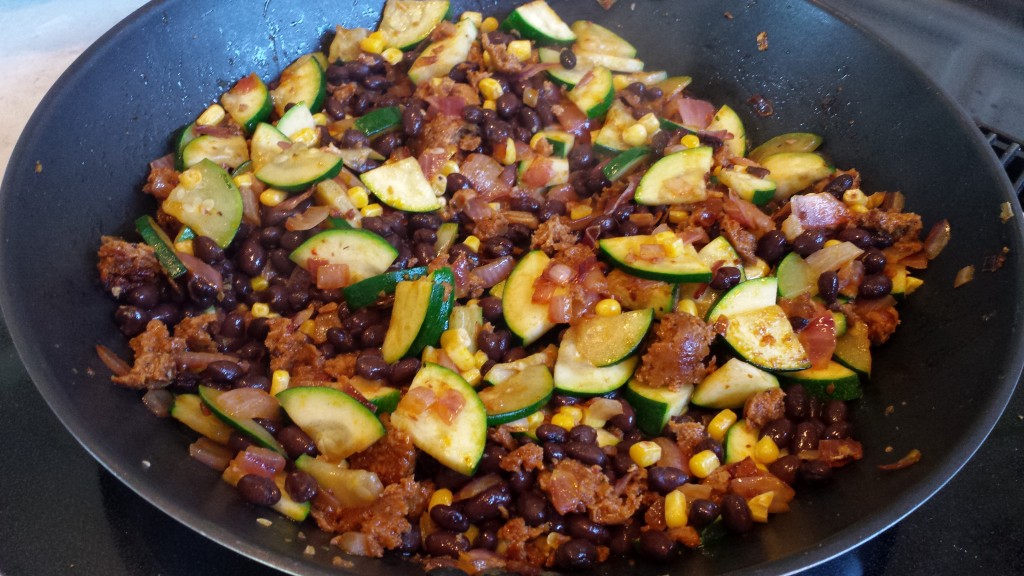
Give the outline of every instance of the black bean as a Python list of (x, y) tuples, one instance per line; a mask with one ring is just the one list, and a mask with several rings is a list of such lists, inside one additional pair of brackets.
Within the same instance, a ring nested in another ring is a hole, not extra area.
[(498, 236), (487, 239), (483, 244), (482, 250), (485, 257), (494, 259), (510, 255), (513, 249), (513, 245), (512, 241), (505, 237)]
[(882, 230), (879, 230), (871, 235), (871, 243), (875, 248), (882, 249), (892, 246), (895, 240), (890, 234)]
[(413, 357), (403, 359), (392, 365), (388, 380), (393, 384), (401, 386), (410, 383), (420, 368), (421, 364), (418, 358)]
[(439, 530), (428, 535), (424, 542), (424, 549), (432, 556), (446, 556), (454, 558), (458, 558), (459, 553), (469, 549), (469, 541), (463, 534), (444, 530)]
[(297, 426), (290, 425), (282, 428), (275, 436), (278, 441), (285, 449), (290, 458), (297, 458), (301, 455), (305, 454), (311, 456), (316, 456), (318, 451), (312, 438)]
[(566, 529), (569, 535), (575, 538), (581, 538), (592, 542), (595, 544), (606, 544), (610, 538), (610, 533), (606, 527), (592, 521), (584, 514), (570, 514), (565, 517)]
[(463, 513), (453, 506), (442, 504), (437, 504), (430, 509), (430, 517), (437, 525), (443, 529), (458, 532), (464, 532), (469, 529), (470, 523)]
[(248, 474), (241, 477), (237, 483), (236, 488), (244, 499), (253, 504), (264, 506), (271, 506), (277, 503), (281, 499), (281, 494), (280, 490), (272, 479), (254, 474)]
[(379, 91), (385, 90), (391, 83), (386, 76), (376, 74), (367, 76), (363, 79), (362, 83), (368, 90)]
[(547, 500), (543, 497), (531, 491), (521, 492), (517, 500), (517, 512), (529, 526), (538, 526), (546, 522), (548, 518), (548, 509)]
[(182, 316), (181, 310), (175, 305), (168, 302), (159, 304), (148, 312), (149, 319), (161, 321), (167, 326), (171, 326), (179, 322)]
[[(825, 404), (822, 399), (817, 396), (813, 395), (808, 398), (808, 420), (819, 420), (823, 417)], [(825, 428), (822, 424), (821, 429)]]
[(442, 219), (438, 214), (432, 213), (416, 213), (409, 220), (409, 227), (412, 229), (420, 229), (437, 230), (442, 223)]
[(414, 229), (411, 239), (414, 243), (421, 244), (427, 244), (432, 249), (437, 239), (437, 233), (435, 230), (423, 228)]
[(720, 462), (725, 462), (724, 454), (724, 450), (721, 442), (709, 437), (702, 440), (694, 446), (694, 455), (705, 450), (711, 450), (718, 458)]
[(240, 377), (235, 384), (236, 388), (252, 388), (262, 390), (269, 393), (271, 386), (271, 381), (267, 376), (257, 373), (250, 373)]
[(511, 504), (511, 495), (506, 485), (500, 484), (486, 489), (482, 493), (462, 501), (462, 510), (471, 523), (478, 523), (485, 520), (502, 517), (501, 508), (507, 509)]
[(610, 541), (608, 545), (614, 555), (619, 556), (630, 556), (634, 551), (641, 535), (639, 523), (630, 521), (625, 524), (613, 527)]
[(818, 460), (805, 461), (800, 465), (799, 474), (800, 479), (805, 482), (811, 484), (821, 484), (831, 479), (832, 475), (832, 468), (825, 462)]
[(362, 346), (366, 348), (378, 347), (383, 344), (388, 327), (383, 324), (375, 324), (368, 327), (361, 333), (359, 341)]
[(561, 444), (551, 442), (543, 443), (544, 461), (550, 464), (554, 464), (566, 457), (566, 453), (565, 450)]
[(837, 299), (839, 291), (839, 281), (837, 273), (833, 271), (826, 271), (819, 275), (817, 282), (819, 294), (826, 303), (832, 303)]
[(810, 319), (804, 317), (798, 316), (794, 316), (789, 318), (790, 323), (795, 333), (796, 332), (800, 332), (806, 328), (810, 323)]
[(542, 206), (538, 215), (538, 218), (542, 221), (549, 220), (557, 216), (565, 215), (568, 211), (567, 206), (563, 201), (555, 199), (547, 199)]
[(663, 130), (658, 130), (651, 138), (651, 148), (655, 155), (660, 156), (664, 154), (664, 150), (672, 142), (672, 137), (670, 132)]
[(807, 230), (798, 235), (794, 240), (792, 245), (793, 251), (803, 257), (806, 257), (821, 249), (826, 241), (826, 235), (821, 231), (817, 231)]
[(339, 327), (332, 327), (327, 330), (326, 335), (327, 341), (333, 345), (336, 351), (340, 353), (349, 352), (355, 349), (355, 342), (350, 333)]
[(485, 139), (493, 145), (504, 143), (510, 134), (510, 125), (506, 122), (499, 120), (487, 120), (483, 126), (483, 135)]
[(508, 350), (511, 344), (511, 334), (506, 330), (497, 330), (495, 331), (481, 330), (478, 335), (477, 340), (478, 347), (491, 359), (495, 361), (500, 361)]
[(481, 306), (484, 318), (488, 321), (493, 323), (503, 318), (503, 308), (501, 299), (493, 296), (488, 296), (483, 298), (479, 301), (479, 305)]
[(786, 388), (786, 395), (784, 399), (785, 413), (787, 418), (798, 421), (806, 418), (808, 413), (809, 403), (808, 395), (805, 389), (802, 385), (796, 384)]
[(128, 303), (140, 309), (146, 310), (150, 310), (157, 306), (160, 302), (160, 290), (155, 284), (147, 283), (139, 286), (128, 292), (126, 299)]
[(644, 558), (654, 562), (662, 563), (670, 561), (676, 556), (676, 543), (665, 533), (657, 530), (649, 530), (640, 534), (639, 545), (640, 552)]
[(585, 444), (581, 442), (570, 441), (565, 444), (565, 449), (566, 455), (587, 465), (592, 465), (603, 466), (608, 458), (603, 450), (595, 444)]
[(266, 251), (258, 241), (252, 240), (248, 240), (242, 244), (236, 257), (236, 261), (241, 271), (249, 276), (259, 276), (267, 262)]
[(592, 426), (581, 424), (573, 427), (568, 433), (568, 437), (569, 441), (579, 442), (586, 444), (597, 444), (597, 432)]
[(502, 361), (504, 363), (513, 362), (521, 359), (527, 356), (525, 348), (521, 346), (517, 346), (512, 348), (503, 356)]
[(233, 431), (228, 438), (227, 447), (236, 452), (244, 451), (249, 446), (254, 445), (248, 437), (237, 431)]
[(206, 308), (213, 305), (216, 302), (217, 288), (204, 279), (196, 275), (191, 274), (187, 283), (187, 293), (194, 304), (199, 308)]
[(270, 327), (267, 318), (256, 318), (251, 321), (246, 331), (247, 335), (251, 338), (262, 341), (268, 336)]
[(821, 435), (821, 438), (827, 440), (834, 440), (850, 438), (852, 435), (852, 426), (849, 422), (839, 421), (828, 425)]
[(884, 253), (876, 247), (869, 247), (862, 256), (861, 260), (864, 266), (864, 270), (866, 274), (876, 274), (883, 271), (887, 263), (887, 259)]
[(340, 139), (341, 147), (347, 149), (364, 148), (369, 146), (370, 142), (369, 138), (361, 131), (353, 128), (349, 128), (343, 133)]
[(892, 289), (892, 281), (886, 274), (872, 274), (864, 277), (858, 289), (858, 297), (868, 299), (876, 299), (888, 295)]
[(502, 458), (508, 454), (508, 450), (500, 445), (488, 443), (485, 448), (477, 468), (477, 474), (482, 475), (501, 473), (500, 462)]
[(802, 461), (795, 455), (790, 454), (781, 457), (769, 465), (769, 471), (774, 475), (784, 482), (791, 485), (796, 481), (798, 472)]
[(379, 356), (363, 353), (357, 358), (356, 365), (356, 373), (365, 378), (373, 380), (386, 379), (389, 373), (389, 365)]
[(286, 286), (282, 284), (272, 284), (262, 295), (263, 299), (275, 312), (284, 313), (290, 312), (290, 307), (288, 303), (289, 292)]
[(451, 193), (464, 189), (471, 188), (472, 184), (468, 178), (460, 173), (454, 172), (448, 175), (446, 179), (446, 192)]
[(870, 233), (863, 229), (854, 227), (845, 229), (839, 232), (836, 237), (838, 240), (850, 242), (862, 249), (866, 249), (872, 245), (872, 238)]
[(745, 499), (737, 494), (729, 493), (722, 497), (720, 505), (722, 520), (726, 528), (733, 532), (741, 533), (748, 531), (753, 528), (753, 520), (751, 511)]
[(850, 174), (843, 173), (834, 178), (825, 186), (824, 191), (836, 197), (841, 199), (844, 193), (853, 186), (854, 180)]
[(638, 97), (643, 97), (646, 90), (646, 86), (641, 82), (633, 82), (626, 86), (625, 91), (634, 95)]
[(345, 104), (333, 96), (327, 100), (326, 107), (327, 113), (335, 120), (342, 120), (345, 116)]
[(244, 314), (234, 311), (226, 315), (220, 326), (220, 334), (226, 337), (233, 338), (241, 336), (245, 333), (245, 319)]
[(635, 464), (628, 453), (628, 448), (624, 449), (620, 448), (618, 452), (611, 458), (611, 466), (613, 471), (620, 476), (626, 474), (635, 467)]
[(608, 424), (618, 429), (623, 432), (628, 432), (634, 429), (636, 424), (636, 419), (634, 411), (628, 402), (620, 401), (623, 408), (623, 413), (614, 416), (608, 420)]
[(686, 483), (689, 479), (687, 475), (683, 470), (673, 467), (653, 466), (648, 469), (647, 481), (649, 488), (663, 495), (667, 495), (678, 487)]
[(564, 48), (559, 55), (559, 62), (563, 68), (570, 70), (576, 67), (577, 61), (575, 53), (569, 48)]
[(555, 561), (558, 566), (566, 570), (583, 570), (591, 568), (598, 559), (598, 554), (597, 547), (591, 542), (587, 540), (577, 538), (567, 541), (558, 548), (555, 553)]
[(536, 473), (532, 471), (526, 471), (519, 469), (513, 472), (512, 472), (508, 481), (510, 489), (514, 494), (522, 494), (529, 490), (534, 486), (536, 478)]
[(664, 95), (663, 91), (660, 87), (656, 86), (647, 86), (644, 93), (644, 98), (649, 101), (661, 99)]
[(496, 110), (499, 116), (506, 119), (511, 119), (517, 116), (521, 107), (521, 103), (518, 97), (513, 92), (506, 92), (496, 100)]
[(377, 152), (386, 158), (390, 157), (394, 150), (402, 146), (403, 142), (401, 135), (397, 132), (388, 132), (375, 140), (371, 146), (373, 150)]
[(394, 549), (398, 554), (409, 555), (416, 553), (420, 548), (422, 541), (422, 535), (418, 523), (413, 522), (409, 530), (401, 535), (399, 545)]
[(204, 236), (196, 236), (192, 242), (194, 255), (203, 261), (209, 264), (214, 264), (224, 259), (224, 250), (211, 238)]
[(720, 508), (714, 501), (706, 499), (696, 499), (692, 502), (688, 516), (688, 523), (695, 528), (699, 529), (709, 525), (715, 521), (720, 514)]
[(531, 135), (537, 132), (542, 128), (543, 124), (536, 110), (527, 106), (522, 106), (518, 114), (519, 125), (530, 132)]
[(568, 439), (568, 432), (562, 427), (549, 423), (543, 423), (537, 427), (535, 432), (538, 439), (542, 442), (560, 444), (565, 443)]
[(291, 251), (280, 248), (276, 248), (271, 251), (269, 257), (269, 261), (274, 270), (280, 274), (287, 275), (293, 271), (296, 265), (289, 257)]
[(434, 477), (435, 484), (440, 488), (446, 488), (455, 492), (469, 482), (471, 478), (444, 466), (440, 466)]
[(485, 121), (486, 117), (484, 109), (479, 106), (473, 105), (463, 107), (462, 116), (465, 121), (471, 124), (476, 124), (478, 125)]
[(795, 429), (791, 446), (791, 450), (794, 454), (798, 454), (803, 451), (817, 450), (819, 439), (819, 430), (813, 423), (809, 421), (798, 423)]
[(846, 421), (848, 417), (848, 408), (845, 402), (838, 400), (829, 400), (825, 405), (822, 416), (822, 420), (827, 424), (831, 424)]
[(727, 290), (739, 283), (742, 278), (742, 274), (739, 268), (734, 266), (721, 266), (715, 271), (709, 284), (711, 288), (721, 291)]
[(787, 244), (785, 235), (781, 231), (775, 230), (771, 230), (763, 235), (759, 241), (756, 251), (757, 256), (758, 256), (770, 264), (773, 264), (784, 256), (786, 250)]
[(203, 377), (208, 378), (216, 382), (223, 383), (235, 382), (242, 374), (241, 368), (237, 363), (226, 360), (218, 360), (208, 364), (202, 373)]
[(781, 418), (767, 423), (763, 426), (760, 433), (759, 437), (770, 437), (778, 447), (783, 448), (789, 445), (792, 439), (794, 430), (793, 422), (785, 418)]
[(304, 471), (296, 470), (287, 474), (285, 481), (285, 490), (292, 499), (297, 502), (306, 502), (312, 500), (316, 495), (318, 491), (318, 485), (315, 479), (311, 475)]
[(271, 434), (276, 436), (282, 428), (282, 424), (280, 421), (266, 418), (254, 418), (253, 420)]

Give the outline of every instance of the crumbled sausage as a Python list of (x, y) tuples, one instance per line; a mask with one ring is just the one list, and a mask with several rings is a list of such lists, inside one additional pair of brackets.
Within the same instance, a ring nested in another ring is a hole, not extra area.
[(162, 269), (155, 255), (153, 248), (145, 244), (128, 242), (116, 237), (103, 236), (98, 253), (99, 261), (97, 266), (103, 287), (116, 298), (144, 284), (154, 282), (163, 275)]
[(652, 387), (665, 387), (675, 390), (687, 384), (695, 384), (701, 381), (710, 369), (705, 361), (710, 352), (710, 344), (714, 337), (712, 328), (695, 316), (681, 312), (667, 314), (661, 321), (655, 333), (655, 338), (642, 358), (641, 365), (637, 373), (637, 379)]

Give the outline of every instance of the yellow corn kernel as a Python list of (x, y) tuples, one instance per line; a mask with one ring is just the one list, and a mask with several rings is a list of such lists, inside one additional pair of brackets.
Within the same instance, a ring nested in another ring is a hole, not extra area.
[(631, 460), (639, 466), (645, 468), (649, 467), (657, 463), (660, 459), (662, 455), (662, 448), (656, 443), (652, 441), (639, 441), (630, 446), (629, 453)]
[(485, 51), (482, 58), (484, 64), (484, 68), (488, 70), (492, 68), (492, 58), (490, 52)]
[(501, 163), (506, 166), (513, 164), (517, 161), (517, 154), (515, 142), (511, 137), (507, 137), (503, 150), (498, 150), (499, 154), (498, 158)]
[(477, 350), (474, 354), (474, 360), (475, 364), (478, 369), (483, 367), (489, 359), (486, 353), (481, 350)]
[(771, 437), (766, 435), (757, 442), (754, 447), (754, 457), (756, 461), (766, 465), (775, 462), (780, 457), (779, 448)]
[(428, 362), (437, 364), (440, 360), (440, 350), (435, 348), (431, 346), (426, 346), (423, 350), (421, 357), (421, 361), (425, 363)]
[(261, 204), (271, 207), (276, 206), (288, 198), (288, 193), (283, 191), (269, 188), (260, 193), (260, 200)]
[(829, 239), (824, 243), (823, 247), (830, 247), (835, 246), (841, 244), (841, 241), (836, 239)]
[(668, 528), (675, 528), (685, 526), (688, 521), (686, 495), (678, 490), (674, 490), (666, 496), (664, 505), (665, 511), (665, 523)]
[(576, 424), (571, 416), (560, 412), (552, 416), (551, 420), (551, 424), (558, 426), (568, 431), (572, 429)]
[(250, 285), (253, 290), (257, 292), (263, 291), (269, 288), (269, 282), (266, 277), (260, 276), (255, 276), (250, 281)]
[(866, 206), (868, 203), (868, 197), (864, 194), (862, 190), (855, 188), (847, 189), (843, 194), (843, 202), (848, 206), (859, 205)]
[(446, 177), (453, 173), (459, 173), (460, 169), (458, 163), (453, 160), (448, 160), (441, 166), (440, 174)]
[(621, 304), (616, 300), (609, 297), (598, 302), (595, 308), (595, 311), (598, 316), (605, 317), (609, 317), (619, 315), (622, 311)]
[(186, 189), (190, 189), (199, 185), (202, 181), (202, 174), (198, 171), (194, 169), (189, 169), (182, 172), (179, 176), (179, 184)]
[(482, 382), (482, 374), (478, 368), (474, 367), (464, 371), (460, 371), (460, 374), (466, 382), (470, 385), (475, 387)]
[(464, 11), (460, 16), (460, 20), (469, 20), (478, 28), (480, 27), (483, 19), (482, 13), (474, 11)]
[(544, 422), (545, 414), (541, 411), (537, 411), (527, 416), (527, 422), (530, 428), (534, 429)]
[(660, 129), (660, 122), (657, 117), (652, 113), (647, 113), (637, 121), (645, 127), (649, 136), (652, 135)]
[(386, 37), (382, 32), (378, 31), (372, 33), (358, 43), (362, 50), (366, 52), (378, 54), (384, 50), (386, 46)]
[(532, 47), (529, 40), (515, 40), (508, 43), (507, 51), (510, 54), (521, 62), (525, 62), (530, 59), (532, 51)]
[(692, 474), (696, 477), (700, 479), (706, 478), (716, 469), (720, 466), (720, 462), (716, 454), (711, 450), (705, 450), (694, 455), (690, 458), (689, 465)]
[(193, 242), (190, 238), (189, 240), (185, 240), (174, 242), (174, 249), (177, 251), (186, 253), (194, 256)]
[(488, 204), (491, 208), (497, 212), (500, 212), (502, 209), (500, 202), (489, 202)]
[(686, 210), (678, 208), (670, 208), (668, 212), (669, 223), (670, 222), (674, 224), (683, 224), (688, 222), (690, 217), (690, 213)]
[(688, 148), (695, 148), (700, 145), (700, 141), (698, 136), (694, 134), (687, 134), (681, 138), (680, 143), (684, 146)]
[(365, 188), (356, 185), (355, 187), (349, 188), (347, 192), (347, 196), (355, 208), (360, 209), (366, 207), (369, 203), (369, 195)]
[(430, 178), (430, 182), (431, 188), (435, 196), (443, 196), (446, 191), (447, 185), (447, 179), (445, 175), (439, 173)]
[[(524, 105), (532, 107), (536, 107), (539, 97), (539, 91), (536, 89), (531, 87), (524, 89), (522, 98)], [(592, 131), (595, 133), (598, 131)]]
[(924, 280), (915, 277), (907, 276), (906, 278), (906, 282), (904, 291), (905, 295), (910, 295), (924, 284)]
[(253, 183), (253, 177), (251, 173), (244, 173), (234, 176), (233, 179), (234, 183), (240, 188), (245, 187), (251, 187)]
[(579, 424), (582, 420), (584, 415), (583, 409), (578, 406), (571, 405), (569, 406), (564, 406), (559, 409), (559, 413), (566, 414), (570, 416), (575, 424)]
[(729, 427), (736, 423), (738, 419), (737, 414), (728, 408), (719, 412), (708, 424), (707, 429), (709, 436), (715, 440), (722, 441)]
[(225, 117), (225, 111), (223, 107), (215, 103), (208, 107), (196, 120), (196, 124), (202, 126), (214, 126), (219, 124)]
[(684, 312), (694, 316), (698, 316), (698, 309), (694, 300), (690, 298), (684, 298), (679, 301), (676, 306), (676, 312)]
[(764, 523), (768, 521), (769, 508), (774, 498), (774, 491), (770, 491), (761, 494), (750, 499), (747, 502), (751, 512), (752, 519), (756, 522)]
[(486, 99), (495, 101), (503, 95), (503, 90), (501, 84), (493, 78), (488, 77), (479, 81), (478, 88), (482, 96)]
[(388, 62), (393, 65), (398, 65), (402, 61), (404, 54), (399, 48), (393, 47), (389, 47), (384, 50), (381, 54), (384, 59)]
[(440, 344), (444, 350), (462, 348), (468, 348), (472, 342), (467, 330), (464, 328), (450, 328), (441, 333), (440, 340)]
[(495, 99), (485, 99), (481, 105), (482, 108), (488, 110), (496, 110), (497, 105)]
[(251, 312), (252, 316), (257, 318), (264, 317), (269, 317), (271, 313), (270, 311), (269, 304), (265, 303), (258, 302), (253, 304), (251, 308)]
[(472, 543), (476, 539), (480, 532), (480, 530), (476, 525), (471, 525), (463, 534), (468, 541)]
[(453, 501), (453, 493), (448, 488), (441, 488), (432, 493), (428, 506), (428, 510), (437, 505), (451, 505)]
[(368, 217), (381, 216), (383, 213), (383, 208), (380, 204), (372, 203), (368, 204), (361, 209), (361, 213), (363, 217)]
[(623, 131), (621, 137), (624, 143), (630, 146), (641, 146), (647, 141), (648, 131), (646, 127), (641, 122), (635, 122)]
[(598, 446), (602, 448), (606, 446), (614, 446), (620, 443), (621, 439), (614, 434), (603, 428), (596, 428)]
[(311, 319), (307, 319), (300, 324), (299, 328), (299, 332), (300, 332), (311, 338), (315, 336), (316, 330), (316, 326), (315, 322)]
[(483, 19), (480, 25), (480, 31), (484, 33), (489, 33), (494, 31), (498, 29), (499, 25), (498, 20), (494, 17), (488, 17)]
[(847, 207), (852, 212), (861, 214), (869, 212), (869, 208), (867, 206), (859, 204), (854, 204)]
[(474, 235), (470, 235), (462, 242), (474, 252), (479, 252), (480, 247), (481, 243), (480, 239)]
[(312, 115), (314, 121), (317, 126), (324, 126), (328, 125), (331, 121), (329, 117), (324, 113), (320, 112)]
[(288, 371), (279, 369), (273, 371), (271, 381), (271, 394), (275, 395), (288, 388), (290, 383), (290, 374)]
[(672, 242), (678, 238), (675, 233), (669, 230), (665, 230), (654, 235), (654, 240), (658, 243), (664, 245)]
[(313, 146), (318, 142), (319, 138), (318, 132), (314, 129), (306, 127), (300, 130), (289, 137), (293, 142), (309, 146)]
[(588, 205), (584, 204), (577, 204), (571, 208), (570, 213), (570, 218), (574, 220), (584, 218), (588, 216), (592, 213), (592, 207)]
[(618, 74), (613, 76), (613, 86), (615, 91), (619, 91), (625, 89), (631, 82), (629, 76)]

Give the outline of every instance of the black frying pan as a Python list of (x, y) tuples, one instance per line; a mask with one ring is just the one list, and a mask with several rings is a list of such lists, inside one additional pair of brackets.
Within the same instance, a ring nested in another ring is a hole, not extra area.
[[(694, 76), (693, 91), (715, 102), (728, 102), (740, 111), (754, 144), (781, 132), (805, 130), (825, 135), (825, 149), (840, 166), (860, 169), (867, 191), (902, 190), (928, 224), (947, 217), (953, 224), (954, 241), (924, 275), (926, 285), (901, 308), (905, 321), (895, 338), (876, 353), (877, 376), (853, 412), (866, 458), (845, 470), (826, 488), (801, 492), (791, 511), (743, 536), (732, 536), (671, 566), (609, 564), (599, 573), (786, 573), (817, 564), (863, 542), (899, 520), (940, 488), (973, 455), (1004, 407), (1022, 371), (1022, 214), (1004, 175), (970, 121), (923, 76), (882, 44), (812, 4), (794, 1), (692, 0), (685, 2), (622, 0), (608, 13), (591, 0), (551, 0), (565, 20), (592, 19), (618, 29), (637, 46), (648, 65)], [(138, 190), (146, 175), (146, 162), (168, 152), (168, 135), (250, 70), (271, 78), (296, 56), (316, 48), (334, 24), (374, 27), (379, 7), (335, 0), (169, 1), (151, 3), (101, 39), (61, 78), (32, 118), (12, 158), (0, 199), (2, 306), (16, 346), (39, 389), (69, 430), (115, 475), (163, 511), (231, 549), (288, 572), (311, 574), (347, 573), (330, 565), (331, 554), (303, 555), (305, 544), (326, 545), (328, 537), (305, 526), (308, 542), (295, 538), (300, 528), (282, 520), (265, 529), (254, 521), (263, 514), (243, 503), (216, 475), (186, 457), (187, 434), (149, 415), (134, 393), (114, 388), (92, 350), (95, 343), (126, 350), (112, 320), (113, 303), (97, 287), (94, 256), (100, 234), (131, 234), (131, 219), (153, 208)], [(419, 568), (399, 560), (356, 560), (349, 573), (411, 574)], [(926, 455), (919, 464), (895, 474), (875, 468), (913, 448)], [(505, 14), (513, 2), (455, 2), (453, 8)], [(743, 104), (754, 93), (772, 101), (775, 115), (761, 119)], [(970, 263), (980, 267), (976, 281), (952, 290), (955, 271)], [(1009, 247), (1006, 264), (994, 274), (979, 271), (986, 257)], [(1016, 218), (1004, 224), (998, 218), (1000, 202), (1010, 203)], [(770, 49), (758, 52), (755, 36), (766, 30)]]

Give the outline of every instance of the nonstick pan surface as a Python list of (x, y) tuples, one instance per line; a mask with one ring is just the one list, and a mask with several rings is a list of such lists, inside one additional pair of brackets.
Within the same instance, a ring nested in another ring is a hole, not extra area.
[[(840, 167), (857, 167), (866, 191), (901, 190), (928, 225), (947, 217), (953, 228), (953, 242), (923, 275), (925, 286), (901, 306), (903, 324), (892, 340), (876, 352), (876, 374), (852, 414), (866, 451), (864, 460), (841, 471), (827, 488), (800, 491), (791, 511), (744, 535), (727, 537), (668, 566), (608, 564), (597, 573), (664, 574), (787, 574), (822, 562), (876, 535), (922, 503), (968, 462), (1001, 413), (1022, 372), (1022, 215), (1005, 176), (970, 120), (915, 68), (863, 31), (811, 3), (792, 1), (620, 1), (608, 12), (589, 0), (550, 0), (565, 20), (591, 19), (611, 27), (635, 44), (649, 68), (694, 76), (695, 94), (738, 109), (755, 144), (782, 132), (809, 131), (824, 135), (824, 149)], [(300, 54), (318, 48), (335, 25), (375, 27), (381, 6), (353, 1), (295, 0), (190, 2), (171, 0), (148, 4), (98, 41), (63, 75), (34, 114), (13, 155), (0, 195), (0, 302), (18, 351), (43, 396), (73, 435), (118, 478), (167, 514), (228, 548), (286, 572), (308, 574), (416, 574), (419, 566), (399, 559), (355, 559), (351, 570), (330, 565), (334, 553), (302, 554), (307, 544), (325, 548), (330, 537), (278, 518), (265, 528), (255, 518), (274, 515), (245, 505), (218, 476), (187, 458), (188, 434), (150, 415), (134, 393), (113, 386), (93, 349), (98, 343), (125, 353), (127, 348), (111, 319), (114, 306), (96, 283), (95, 252), (102, 234), (132, 235), (133, 217), (153, 210), (140, 190), (148, 161), (168, 153), (169, 135), (251, 70), (269, 79)], [(505, 15), (514, 3), (454, 1), (453, 9)], [(925, 455), (918, 464), (896, 473), (877, 470), (914, 447)], [(774, 115), (762, 119), (745, 104), (756, 93), (773, 102)], [(975, 281), (953, 290), (955, 272), (967, 264), (979, 268)], [(981, 272), (983, 263), (1007, 247), (1006, 262), (997, 272)], [(999, 217), (1001, 203), (1010, 202), (1015, 218), (1003, 223)], [(758, 51), (757, 34), (766, 31), (769, 49)]]

